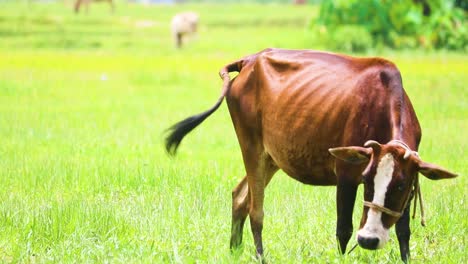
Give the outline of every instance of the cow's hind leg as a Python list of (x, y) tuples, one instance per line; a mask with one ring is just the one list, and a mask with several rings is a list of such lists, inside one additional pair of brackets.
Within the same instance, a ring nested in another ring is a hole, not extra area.
[(235, 249), (242, 243), (243, 229), (245, 221), (249, 211), (250, 196), (246, 177), (244, 177), (240, 183), (235, 188), (232, 193), (232, 222), (231, 237), (230, 246), (231, 250)]
[(112, 0), (108, 0), (109, 5), (110, 3), (111, 13), (114, 13), (115, 8), (114, 1)]
[(75, 13), (79, 13), (80, 7), (83, 1), (84, 0), (76, 0), (74, 8)]
[(246, 165), (247, 173), (247, 180), (250, 198), (249, 213), (250, 223), (256, 249), (256, 253), (259, 258), (262, 258), (263, 254), (263, 250), (262, 235), (264, 211), (263, 212), (264, 192), (265, 188), (278, 168), (274, 163), (269, 155), (262, 151), (258, 156), (257, 159), (250, 159)]
[[(254, 241), (256, 246), (257, 255), (261, 256), (263, 253), (263, 249), (261, 235), (263, 223), (263, 202), (264, 190), (272, 178), (274, 174), (278, 169), (269, 156), (264, 153), (258, 162), (252, 163), (254, 168), (247, 169), (253, 171), (250, 183), (248, 182), (249, 174), (245, 177), (241, 181), (232, 192), (232, 220), (231, 239), (230, 244), (231, 250), (237, 248), (242, 242), (243, 228), (247, 215), (250, 215), (251, 226), (254, 237)], [(257, 185), (250, 189), (250, 184), (255, 184)], [(255, 193), (256, 200), (251, 199)]]

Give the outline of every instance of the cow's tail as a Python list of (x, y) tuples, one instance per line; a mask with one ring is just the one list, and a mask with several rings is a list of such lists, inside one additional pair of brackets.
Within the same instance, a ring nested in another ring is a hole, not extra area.
[(166, 137), (165, 142), (165, 147), (167, 152), (171, 155), (175, 155), (178, 147), (185, 136), (201, 123), (214, 112), (218, 109), (229, 90), (231, 78), (230, 80), (229, 72), (240, 71), (242, 67), (243, 62), (244, 61), (240, 60), (227, 65), (220, 70), (219, 74), (223, 81), (223, 86), (221, 94), (216, 103), (216, 104), (209, 109), (203, 112), (189, 117), (175, 124), (168, 129), (170, 134)]

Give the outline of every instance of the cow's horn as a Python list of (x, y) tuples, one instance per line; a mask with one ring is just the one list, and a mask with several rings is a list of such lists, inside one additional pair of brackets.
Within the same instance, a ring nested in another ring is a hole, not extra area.
[(406, 149), (405, 152), (404, 156), (403, 157), (405, 160), (409, 158), (411, 156), (412, 152), (410, 149)]
[(370, 147), (375, 151), (376, 149), (380, 150), (381, 149), (381, 145), (377, 141), (371, 140), (367, 140), (369, 141), (365, 142), (364, 146), (366, 147)]
[(413, 151), (409, 149), (406, 149), (404, 156), (404, 158), (405, 160), (409, 158), (412, 155), (417, 156), (415, 157), (419, 158), (419, 155), (417, 151)]

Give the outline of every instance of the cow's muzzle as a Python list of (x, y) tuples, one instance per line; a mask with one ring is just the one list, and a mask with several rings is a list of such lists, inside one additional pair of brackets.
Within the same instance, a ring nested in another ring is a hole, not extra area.
[(376, 250), (378, 247), (380, 241), (379, 238), (375, 237), (368, 237), (358, 236), (357, 240), (360, 247), (371, 250)]

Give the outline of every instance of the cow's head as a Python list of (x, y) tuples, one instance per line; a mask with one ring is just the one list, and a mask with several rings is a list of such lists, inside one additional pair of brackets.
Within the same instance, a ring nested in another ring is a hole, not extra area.
[(419, 157), (417, 153), (413, 151), (403, 142), (394, 140), (386, 144), (380, 144), (375, 141), (367, 141), (363, 147), (354, 146), (333, 148), (328, 150), (332, 155), (339, 159), (350, 163), (359, 164), (369, 162), (362, 174), (362, 180), (364, 184), (364, 208), (359, 230), (357, 234), (358, 244), (362, 247), (368, 249), (378, 249), (383, 247), (389, 239), (389, 230), (399, 219), (411, 197), (411, 193), (419, 172), (431, 180), (443, 179), (456, 177), (457, 175), (435, 165), (422, 161)]

